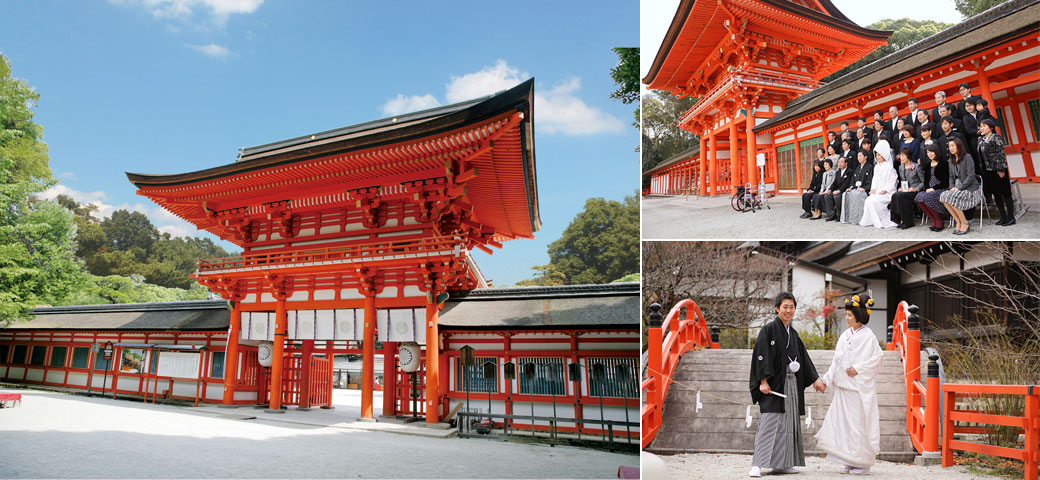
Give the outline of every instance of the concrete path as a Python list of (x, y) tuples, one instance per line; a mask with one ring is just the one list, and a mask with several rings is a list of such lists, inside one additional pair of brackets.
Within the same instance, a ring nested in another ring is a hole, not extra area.
[[(856, 478), (887, 478), (903, 480), (959, 480), (987, 478), (997, 478), (968, 473), (963, 467), (955, 466), (943, 469), (940, 465), (922, 467), (911, 464), (880, 461), (872, 467), (871, 474), (860, 477), (840, 473), (842, 466), (819, 457), (806, 457), (806, 467), (797, 467), (799, 474), (770, 474), (768, 468), (763, 472), (762, 479), (835, 479), (848, 480)], [(746, 479), (751, 465), (751, 456), (747, 455), (701, 453), (660, 456), (668, 468), (668, 479), (673, 480), (700, 479)]]
[[(923, 226), (906, 229), (880, 229), (820, 220), (800, 219), (801, 210), (800, 195), (779, 195), (768, 200), (772, 209), (740, 213), (731, 209), (729, 196), (704, 197), (662, 196), (642, 197), (641, 208), (642, 240), (663, 239), (803, 239), (807, 240), (834, 239), (925, 240), (954, 240), (973, 241), (993, 239), (1031, 239), (1040, 237), (1040, 184), (1025, 184), (1021, 186), (1026, 203), (1030, 205), (1029, 211), (1019, 219), (1016, 225), (1005, 227), (992, 225), (999, 217), (984, 219), (982, 231), (977, 231), (978, 220), (973, 220), (972, 229), (967, 235), (952, 235), (952, 228), (936, 233)], [(991, 207), (990, 215), (998, 215), (996, 207)]]
[[(638, 466), (638, 456), (571, 447), (536, 445), (478, 439), (446, 438), (441, 439), (324, 425), (298, 423), (289, 414), (262, 414), (262, 410), (193, 408), (21, 389), (23, 401), (20, 407), (0, 410), (0, 478), (491, 478), (616, 478), (618, 466)], [(349, 405), (332, 411), (294, 412), (298, 414), (327, 414), (324, 421), (335, 420), (337, 415), (351, 416)], [(272, 420), (266, 415), (286, 417)]]

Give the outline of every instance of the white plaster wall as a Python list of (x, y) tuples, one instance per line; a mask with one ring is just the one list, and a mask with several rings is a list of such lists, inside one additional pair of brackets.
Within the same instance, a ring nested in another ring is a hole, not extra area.
[(798, 303), (795, 320), (793, 324), (798, 331), (811, 331), (816, 325), (810, 320), (822, 321), (822, 316), (809, 320), (804, 313), (811, 308), (818, 310), (823, 306), (821, 296), (826, 285), (824, 273), (800, 266), (793, 266), (792, 271), (792, 283), (791, 290)]

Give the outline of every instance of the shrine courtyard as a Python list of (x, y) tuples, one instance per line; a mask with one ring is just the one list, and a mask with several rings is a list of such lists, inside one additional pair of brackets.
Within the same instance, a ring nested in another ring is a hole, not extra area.
[(296, 412), (291, 407), (286, 415), (273, 415), (248, 407), (226, 409), (213, 406), (194, 408), (36, 390), (17, 390), (23, 401), (17, 407), (0, 409), (0, 477), (7, 478), (506, 478), (616, 478), (619, 465), (638, 467), (639, 456), (572, 447), (458, 438), (447, 431), (388, 423), (363, 423), (355, 421), (361, 410), (360, 391), (335, 390), (333, 410)]

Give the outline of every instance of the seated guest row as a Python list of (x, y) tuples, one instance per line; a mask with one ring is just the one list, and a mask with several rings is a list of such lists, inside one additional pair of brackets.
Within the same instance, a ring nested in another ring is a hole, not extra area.
[[(980, 121), (979, 161), (972, 157), (963, 137), (949, 128), (953, 123), (944, 118), (942, 136), (937, 140), (930, 140), (931, 128), (927, 123), (922, 126), (925, 140), (918, 145), (916, 138), (911, 141), (913, 125), (904, 125), (904, 140), (895, 156), (888, 141), (883, 138), (871, 150), (865, 141), (856, 153), (856, 163), (849, 162), (849, 150), (839, 154), (829, 145), (827, 155), (822, 148), (818, 149), (813, 176), (802, 198), (803, 218), (818, 219), (885, 228), (911, 228), (914, 224), (914, 205), (918, 207), (931, 222), (931, 230), (940, 231), (944, 228), (942, 217), (953, 217), (957, 236), (967, 233), (970, 227), (963, 211), (979, 205), (982, 200), (976, 175), (976, 164), (981, 165), (983, 193), (995, 197), (1001, 219), (995, 223), (1002, 226), (1015, 224), (1014, 210), (1003, 140), (994, 130), (997, 124), (990, 118)], [(842, 141), (843, 148), (848, 148), (848, 141)]]

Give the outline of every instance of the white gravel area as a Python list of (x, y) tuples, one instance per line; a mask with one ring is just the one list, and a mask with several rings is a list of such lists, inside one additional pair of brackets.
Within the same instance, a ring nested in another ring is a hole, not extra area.
[(971, 229), (967, 235), (953, 235), (953, 229), (947, 228), (938, 233), (928, 230), (928, 225), (902, 230), (896, 228), (885, 229), (799, 218), (802, 213), (800, 195), (780, 195), (769, 199), (770, 209), (741, 213), (731, 209), (729, 196), (704, 197), (662, 196), (646, 196), (641, 199), (642, 240), (695, 239), (741, 240), (758, 239), (834, 239), (923, 240), (960, 240), (965, 241), (1023, 239), (1040, 238), (1040, 184), (1023, 184), (1022, 188), (1023, 196), (1030, 209), (1012, 226), (1005, 227), (993, 225), (999, 217), (995, 206), (989, 210), (993, 218), (986, 217), (983, 221), (983, 228), (978, 231), (978, 219), (973, 220)]
[(0, 478), (616, 478), (619, 465), (638, 466), (638, 456), (571, 447), (528, 444), (479, 439), (446, 438), (440, 439), (317, 425), (305, 425), (258, 416), (255, 420), (242, 420), (241, 411), (230, 410), (227, 415), (181, 407), (32, 390), (16, 390), (24, 396), (20, 407), (0, 409)]
[[(924, 467), (911, 464), (880, 461), (873, 466), (870, 475), (857, 476), (840, 473), (842, 467), (821, 457), (806, 457), (806, 467), (797, 467), (799, 474), (771, 474), (768, 469), (763, 469), (762, 478), (785, 479), (807, 478), (818, 479), (836, 479), (849, 480), (853, 478), (897, 478), (903, 480), (927, 480), (996, 479), (996, 477), (968, 473), (963, 467), (953, 466), (945, 469), (938, 465)], [(719, 454), (702, 453), (698, 454), (683, 454), (659, 457), (664, 461), (668, 469), (668, 479), (673, 480), (698, 479), (730, 479), (747, 478), (751, 465), (751, 456), (736, 454)]]

